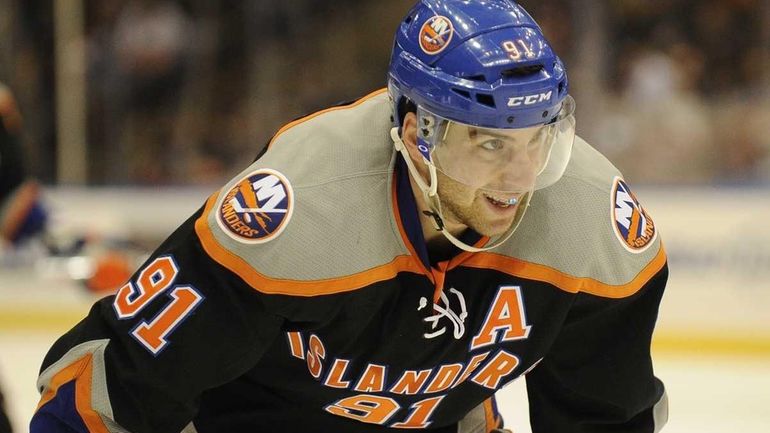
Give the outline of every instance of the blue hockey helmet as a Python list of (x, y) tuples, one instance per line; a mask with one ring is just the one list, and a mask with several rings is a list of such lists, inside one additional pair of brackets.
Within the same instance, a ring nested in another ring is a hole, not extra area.
[(558, 114), (568, 93), (568, 81), (563, 63), (555, 54), (538, 25), (522, 7), (510, 0), (421, 0), (408, 14), (397, 30), (389, 71), (389, 86), (392, 97), (397, 103), (404, 97), (433, 113), (447, 119), (471, 125), (496, 128), (520, 128), (546, 123)]
[[(418, 147), (429, 166), (464, 184), (493, 191), (519, 194), (551, 185), (562, 176), (570, 155), (575, 133), (574, 101), (568, 94), (568, 81), (563, 63), (555, 54), (538, 25), (522, 7), (509, 0), (421, 0), (408, 14), (397, 30), (389, 71), (388, 88), (394, 102), (395, 120), (400, 128), (407, 100), (416, 106), (419, 122)], [(472, 150), (448, 143), (450, 137), (490, 151), (471, 154)], [(480, 174), (507, 171), (500, 181), (490, 185)], [(527, 167), (521, 165), (522, 156), (512, 156), (522, 140), (529, 142), (520, 152), (530, 161)], [(508, 139), (491, 143), (486, 137), (500, 137)], [(518, 166), (508, 163), (514, 159), (519, 161)]]
[[(396, 149), (401, 152), (413, 178), (423, 193), (436, 227), (455, 245), (467, 251), (484, 251), (500, 245), (511, 236), (522, 219), (534, 191), (551, 185), (561, 178), (569, 161), (575, 134), (574, 101), (568, 94), (568, 82), (564, 66), (531, 16), (512, 0), (419, 0), (397, 29), (388, 76), (389, 93), (393, 101), (395, 126), (390, 132)], [(480, 248), (466, 244), (446, 230), (438, 186), (438, 172), (478, 191), (503, 212), (515, 213), (510, 226), (494, 244)], [(406, 109), (416, 110), (416, 146), (427, 169), (427, 179), (419, 172), (401, 136)]]

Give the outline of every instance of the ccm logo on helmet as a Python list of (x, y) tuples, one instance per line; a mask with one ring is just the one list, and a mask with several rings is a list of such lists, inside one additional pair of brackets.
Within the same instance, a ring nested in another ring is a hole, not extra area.
[(553, 91), (548, 91), (547, 93), (543, 93), (523, 96), (514, 97), (510, 97), (507, 104), (509, 107), (526, 106), (538, 104), (550, 100), (552, 96)]

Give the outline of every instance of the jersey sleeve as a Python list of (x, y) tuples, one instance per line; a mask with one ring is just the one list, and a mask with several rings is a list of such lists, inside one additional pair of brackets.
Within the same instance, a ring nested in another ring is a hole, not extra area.
[(118, 292), (97, 302), (84, 319), (55, 343), (45, 358), (37, 385), (42, 397), (31, 423), (31, 433), (80, 432), (180, 432), (191, 421), (197, 411), (199, 397), (204, 391), (235, 379), (253, 366), (278, 334), (283, 322), (273, 300), (263, 296), (209, 257), (203, 250), (193, 228), (198, 212), (169, 237)]
[(578, 294), (562, 330), (550, 350), (537, 367), (526, 376), (530, 407), (530, 415), (533, 433), (587, 433), (600, 432), (649, 433), (658, 432), (667, 419), (667, 400), (663, 383), (654, 376), (650, 352), (651, 339), (668, 273), (667, 266), (663, 266), (638, 292), (626, 298), (612, 299), (584, 293)]

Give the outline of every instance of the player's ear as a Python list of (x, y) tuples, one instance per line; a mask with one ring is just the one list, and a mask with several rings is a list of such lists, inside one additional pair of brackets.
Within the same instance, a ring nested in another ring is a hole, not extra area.
[(419, 172), (423, 177), (427, 177), (427, 168), (424, 163), (422, 154), (418, 151), (417, 136), (417, 128), (418, 122), (416, 114), (412, 112), (408, 112), (405, 116), (402, 125), (402, 140), (411, 158)]

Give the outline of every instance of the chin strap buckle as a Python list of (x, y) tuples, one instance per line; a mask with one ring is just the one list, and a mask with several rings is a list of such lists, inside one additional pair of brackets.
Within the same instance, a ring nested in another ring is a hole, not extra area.
[(423, 211), (423, 214), (429, 217), (432, 217), (433, 220), (432, 220), (434, 227), (437, 231), (443, 231), (444, 229), (444, 225), (443, 221), (440, 216), (436, 213), (431, 211)]

